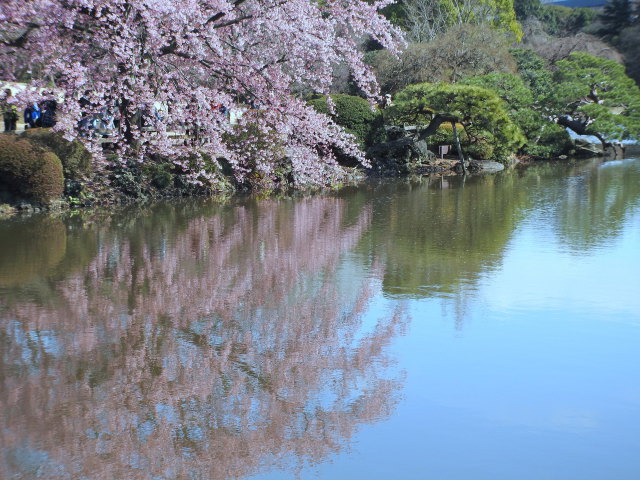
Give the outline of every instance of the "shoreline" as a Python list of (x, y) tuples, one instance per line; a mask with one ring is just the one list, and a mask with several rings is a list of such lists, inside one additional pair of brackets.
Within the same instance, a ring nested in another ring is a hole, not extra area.
[[(165, 191), (153, 187), (147, 179), (144, 186), (146, 190), (140, 195), (133, 195), (113, 185), (99, 185), (99, 196), (93, 197), (91, 201), (80, 203), (75, 197), (59, 198), (47, 206), (34, 205), (22, 200), (12, 204), (0, 200), (0, 221), (16, 217), (28, 217), (34, 215), (62, 215), (75, 212), (82, 212), (90, 216), (96, 214), (111, 213), (115, 210), (147, 206), (157, 202), (164, 202), (196, 200), (213, 200), (222, 204), (237, 199), (253, 196), (260, 198), (287, 198), (319, 194), (338, 191), (344, 188), (359, 186), (371, 181), (379, 181), (420, 177), (457, 177), (466, 176), (462, 173), (458, 158), (444, 158), (434, 160), (431, 164), (405, 173), (396, 173), (388, 171), (377, 172), (370, 169), (346, 169), (351, 171), (345, 180), (336, 184), (303, 188), (297, 188), (290, 186), (280, 186), (273, 188), (235, 188), (222, 191), (193, 191), (187, 194), (182, 190), (175, 188)], [(571, 164), (596, 158), (604, 162), (609, 159), (601, 157), (576, 157), (549, 159), (537, 159), (527, 158), (515, 159), (513, 163), (505, 167), (497, 162), (472, 160), (469, 166), (489, 164), (489, 168), (470, 168), (467, 176), (491, 175), (504, 171), (544, 164)], [(90, 178), (84, 185), (95, 186)], [(98, 176), (106, 172), (95, 172)], [(502, 168), (495, 168), (496, 164)]]

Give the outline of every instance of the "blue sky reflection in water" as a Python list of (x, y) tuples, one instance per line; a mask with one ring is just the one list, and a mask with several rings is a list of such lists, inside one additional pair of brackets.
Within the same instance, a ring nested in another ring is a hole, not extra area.
[[(299, 200), (248, 200), (217, 207), (209, 202), (157, 206), (142, 216), (134, 211), (98, 222), (71, 220), (14, 221), (0, 226), (0, 243), (12, 256), (0, 260), (1, 383), (0, 473), (12, 478), (130, 478), (178, 478), (189, 471), (193, 478), (310, 479), (456, 479), (634, 480), (640, 477), (640, 184), (640, 160), (538, 166), (497, 176), (390, 182)], [(40, 243), (33, 232), (47, 232)]]
[[(605, 191), (594, 191), (611, 168), (615, 178), (627, 177), (627, 185), (640, 182), (640, 161), (627, 161), (580, 165), (557, 176), (543, 171), (532, 183), (533, 170), (524, 175), (522, 187), (531, 198), (505, 247), (499, 266), (489, 265), (472, 284), (463, 280), (453, 292), (439, 292), (426, 298), (409, 298), (411, 321), (408, 335), (393, 344), (407, 373), (403, 400), (389, 421), (369, 426), (353, 441), (351, 451), (304, 473), (301, 478), (362, 479), (558, 479), (595, 480), (640, 478), (640, 254), (640, 188), (631, 186), (635, 193), (624, 192), (625, 186), (608, 184)], [(276, 472), (255, 479), (295, 478)], [(625, 197), (619, 213), (613, 204), (616, 197)], [(566, 190), (568, 186), (579, 192), (579, 197)], [(601, 195), (605, 204), (598, 204), (597, 196)]]

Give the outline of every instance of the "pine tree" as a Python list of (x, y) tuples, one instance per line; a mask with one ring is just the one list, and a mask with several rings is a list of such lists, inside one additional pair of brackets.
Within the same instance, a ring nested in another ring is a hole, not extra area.
[(631, 25), (632, 21), (632, 6), (630, 0), (611, 0), (603, 7), (603, 13), (599, 16), (605, 26), (601, 30), (602, 35), (616, 35), (623, 29)]

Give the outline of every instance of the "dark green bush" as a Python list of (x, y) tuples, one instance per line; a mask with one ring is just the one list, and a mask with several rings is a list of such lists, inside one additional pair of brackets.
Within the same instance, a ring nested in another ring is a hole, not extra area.
[(92, 155), (84, 146), (81, 142), (77, 140), (69, 141), (64, 138), (61, 132), (54, 132), (49, 129), (39, 129), (28, 129), (23, 135), (25, 139), (32, 143), (43, 147), (51, 151), (56, 154), (62, 163), (65, 178), (77, 180), (90, 172), (92, 164)]
[[(373, 111), (368, 101), (360, 97), (343, 94), (330, 95), (335, 105), (335, 114), (331, 115), (332, 119), (349, 133), (355, 135), (361, 146), (369, 146), (382, 140), (383, 126), (382, 115), (377, 111)], [(329, 110), (326, 97), (323, 96), (310, 100), (310, 105), (320, 113), (329, 114)]]
[(523, 151), (528, 154), (538, 158), (547, 159), (555, 158), (561, 155), (569, 153), (573, 146), (573, 143), (570, 136), (564, 128), (556, 124), (550, 123), (546, 127), (541, 133), (537, 143), (529, 143), (524, 146)]
[(232, 171), (229, 168), (229, 163), (224, 164), (221, 160), (214, 158), (209, 154), (201, 152), (191, 154), (187, 157), (189, 170), (198, 170), (203, 169), (208, 176), (207, 178), (200, 176), (196, 179), (201, 183), (199, 189), (209, 192), (220, 192), (229, 190), (231, 186)]
[(493, 158), (495, 149), (493, 145), (490, 141), (486, 141), (482, 141), (474, 142), (463, 142), (462, 146), (464, 153), (474, 159), (483, 160)]
[(64, 187), (64, 182), (62, 165), (59, 159), (55, 154), (18, 137), (12, 134), (1, 134), (0, 139), (0, 181), (5, 189), (17, 196), (42, 204), (47, 204), (52, 200), (62, 195)]
[(112, 187), (118, 191), (130, 197), (142, 199), (146, 199), (146, 195), (144, 185), (144, 173), (141, 165), (135, 162), (127, 164), (117, 164), (112, 167), (109, 179)]
[(166, 188), (171, 185), (173, 180), (173, 176), (168, 168), (157, 168), (153, 174), (152, 180), (152, 184), (157, 188), (162, 190)]

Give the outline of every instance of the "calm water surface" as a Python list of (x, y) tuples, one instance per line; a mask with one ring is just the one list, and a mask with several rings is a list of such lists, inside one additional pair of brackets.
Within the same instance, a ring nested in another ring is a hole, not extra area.
[(107, 215), (76, 214), (63, 218), (14, 219), (0, 222), (0, 479), (240, 479), (637, 480), (640, 476), (640, 160), (535, 167), (494, 176), (391, 182), (296, 199), (237, 199), (223, 205), (205, 201), (164, 204)]

